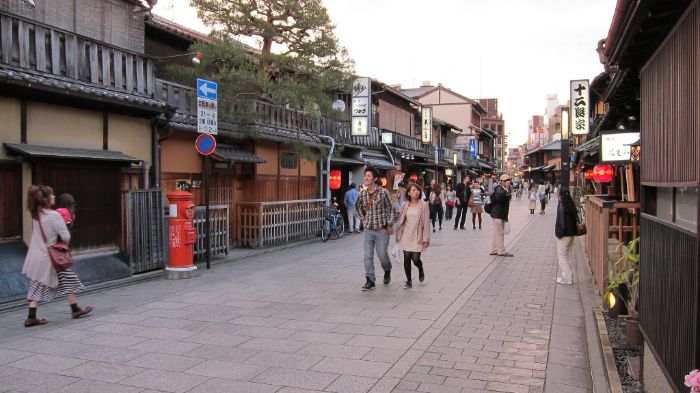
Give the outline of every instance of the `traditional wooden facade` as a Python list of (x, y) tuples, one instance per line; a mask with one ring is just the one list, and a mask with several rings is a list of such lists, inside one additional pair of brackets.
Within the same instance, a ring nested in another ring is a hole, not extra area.
[(644, 390), (648, 392), (684, 391), (683, 376), (700, 365), (700, 260), (697, 231), (700, 175), (698, 148), (700, 144), (700, 101), (697, 97), (700, 92), (700, 6), (698, 0), (670, 2), (644, 0), (636, 2), (619, 1), (607, 40), (600, 52), (611, 79), (602, 97), (607, 109), (598, 122), (601, 129), (613, 126), (629, 128), (640, 127), (642, 147), (640, 164), (641, 184), (640, 297), (639, 301), (640, 323), (645, 342), (642, 360)]
[[(133, 12), (145, 10), (138, 1), (114, 0), (87, 0), (78, 7), (74, 0), (58, 0), (51, 2), (37, 2), (35, 8), (30, 8), (22, 0), (0, 2), (0, 111), (3, 120), (0, 124), (0, 177), (2, 184), (0, 195), (0, 242), (15, 241), (28, 242), (31, 236), (32, 222), (24, 206), (26, 191), (31, 184), (45, 184), (53, 187), (56, 194), (71, 193), (78, 203), (77, 216), (72, 232), (72, 245), (79, 259), (98, 250), (113, 256), (125, 251), (126, 212), (123, 196), (127, 191), (149, 187), (154, 146), (153, 123), (168, 110), (166, 103), (154, 98), (155, 84), (153, 60), (143, 54), (143, 22)], [(76, 265), (91, 283), (130, 274), (124, 262), (116, 258), (102, 258), (99, 263), (80, 263)], [(5, 267), (17, 281), (19, 269)], [(103, 262), (100, 272), (92, 268)]]

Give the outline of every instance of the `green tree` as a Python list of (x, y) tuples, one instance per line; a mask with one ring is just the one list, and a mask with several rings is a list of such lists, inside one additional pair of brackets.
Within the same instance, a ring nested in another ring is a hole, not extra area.
[[(354, 65), (345, 48), (340, 46), (334, 32), (334, 26), (320, 0), (190, 0), (191, 5), (197, 8), (199, 17), (212, 29), (213, 44), (199, 43), (192, 48), (205, 53), (201, 67), (196, 71), (179, 69), (174, 72), (189, 79), (195, 71), (220, 83), (220, 101), (231, 104), (239, 103), (242, 98), (254, 97), (276, 104), (285, 105), (310, 112), (331, 112), (330, 104), (335, 93), (349, 91)], [(254, 38), (260, 43), (258, 48), (247, 47), (236, 40), (242, 36)], [(227, 113), (222, 113), (225, 120)], [(237, 118), (240, 114), (234, 112)]]

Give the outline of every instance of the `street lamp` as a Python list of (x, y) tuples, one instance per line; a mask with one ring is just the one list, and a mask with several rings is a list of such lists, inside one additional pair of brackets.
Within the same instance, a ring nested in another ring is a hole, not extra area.
[(561, 108), (561, 132), (562, 136), (561, 143), (561, 179), (562, 187), (568, 188), (570, 184), (570, 158), (569, 156), (570, 152), (569, 131), (570, 129), (569, 108)]

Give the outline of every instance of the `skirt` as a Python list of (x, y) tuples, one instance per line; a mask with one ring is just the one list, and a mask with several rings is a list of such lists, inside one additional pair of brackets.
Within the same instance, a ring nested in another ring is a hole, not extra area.
[(51, 288), (40, 282), (33, 280), (29, 283), (27, 299), (33, 301), (47, 302), (52, 300), (58, 296), (77, 293), (84, 288), (84, 287), (77, 275), (70, 269), (59, 271), (57, 271), (59, 285), (55, 288)]
[(471, 209), (472, 214), (482, 214), (484, 211), (483, 205), (474, 205)]

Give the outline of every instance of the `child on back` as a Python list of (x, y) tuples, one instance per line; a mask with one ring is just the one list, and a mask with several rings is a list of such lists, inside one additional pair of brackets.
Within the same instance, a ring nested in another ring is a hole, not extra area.
[(72, 195), (66, 193), (62, 193), (59, 197), (57, 201), (57, 207), (56, 211), (60, 214), (67, 226), (70, 228), (73, 223), (75, 219), (75, 201)]

